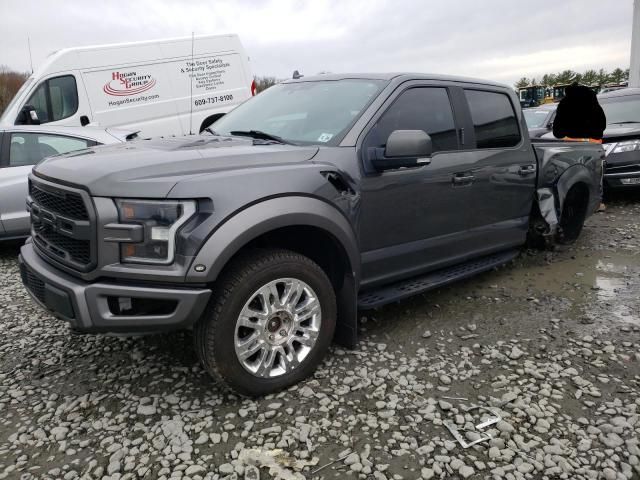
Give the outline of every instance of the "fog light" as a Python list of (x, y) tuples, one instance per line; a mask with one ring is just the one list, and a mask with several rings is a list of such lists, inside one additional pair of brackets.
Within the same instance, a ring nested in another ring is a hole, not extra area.
[(132, 301), (131, 297), (118, 297), (118, 305), (120, 312), (124, 311), (131, 310), (132, 306)]

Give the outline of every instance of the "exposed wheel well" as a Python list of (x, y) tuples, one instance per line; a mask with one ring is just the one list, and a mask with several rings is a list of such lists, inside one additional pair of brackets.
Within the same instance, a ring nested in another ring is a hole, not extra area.
[(335, 238), (328, 232), (319, 228), (311, 226), (292, 226), (277, 229), (264, 234), (253, 240), (243, 247), (241, 251), (248, 248), (273, 247), (282, 248), (297, 252), (311, 259), (323, 269), (331, 281), (336, 292), (341, 289), (345, 274), (350, 273), (350, 264), (347, 254)]
[(210, 126), (216, 121), (220, 118), (226, 114), (224, 113), (218, 113), (213, 115), (212, 115), (204, 119), (200, 127), (199, 131), (200, 133)]
[(576, 240), (581, 232), (583, 224), (585, 220), (590, 197), (589, 188), (584, 182), (578, 182), (571, 187), (567, 192), (564, 199), (559, 225), (558, 240), (559, 243), (571, 243)]

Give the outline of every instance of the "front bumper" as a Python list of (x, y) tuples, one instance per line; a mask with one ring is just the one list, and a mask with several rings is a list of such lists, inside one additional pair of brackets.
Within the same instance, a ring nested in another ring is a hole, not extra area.
[[(190, 327), (202, 314), (211, 294), (211, 290), (202, 288), (184, 288), (148, 286), (102, 282), (89, 283), (62, 272), (45, 262), (35, 251), (32, 244), (29, 240), (21, 249), (19, 261), (22, 280), (30, 294), (39, 305), (50, 311), (56, 316), (70, 323), (73, 328), (81, 332), (90, 333), (110, 332), (115, 333), (149, 333)], [(155, 311), (150, 312), (148, 308), (136, 309), (136, 305), (156, 305)], [(127, 307), (122, 310), (119, 306), (124, 303)]]
[(614, 189), (640, 186), (640, 151), (631, 151), (633, 152), (615, 153), (610, 153), (606, 160), (604, 175), (604, 182), (605, 188)]
[(636, 187), (640, 187), (640, 170), (631, 172), (611, 173), (604, 173), (604, 183), (606, 188), (614, 189), (623, 188)]

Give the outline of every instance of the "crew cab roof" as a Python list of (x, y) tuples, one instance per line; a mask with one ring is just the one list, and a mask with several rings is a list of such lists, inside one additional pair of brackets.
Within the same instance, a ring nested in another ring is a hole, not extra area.
[(312, 76), (307, 76), (297, 79), (289, 79), (282, 83), (290, 83), (320, 81), (331, 81), (349, 79), (381, 80), (388, 81), (395, 81), (399, 83), (409, 80), (431, 80), (452, 82), (465, 83), (470, 83), (503, 88), (510, 88), (507, 85), (482, 79), (466, 77), (437, 74), (414, 73), (408, 72), (392, 72), (388, 73), (353, 73), (331, 74), (324, 74)]

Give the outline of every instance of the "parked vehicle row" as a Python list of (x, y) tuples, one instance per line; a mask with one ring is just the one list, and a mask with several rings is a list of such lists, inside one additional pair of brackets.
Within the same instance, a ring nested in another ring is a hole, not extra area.
[(308, 376), (323, 358), (333, 337), (349, 347), (357, 342), (357, 309), (373, 308), (485, 271), (512, 259), (527, 241), (572, 243), (579, 235), (584, 221), (600, 204), (603, 148), (598, 144), (530, 139), (516, 94), (508, 87), (484, 81), (444, 76), (382, 74), (378, 75), (326, 75), (282, 82), (236, 108), (201, 135), (136, 141), (124, 146), (105, 146), (51, 157), (38, 164), (30, 175), (28, 203), (32, 220), (31, 237), (20, 251), (22, 280), (37, 302), (80, 332), (148, 332), (193, 327), (196, 351), (205, 369), (224, 385), (249, 396), (282, 389)]

